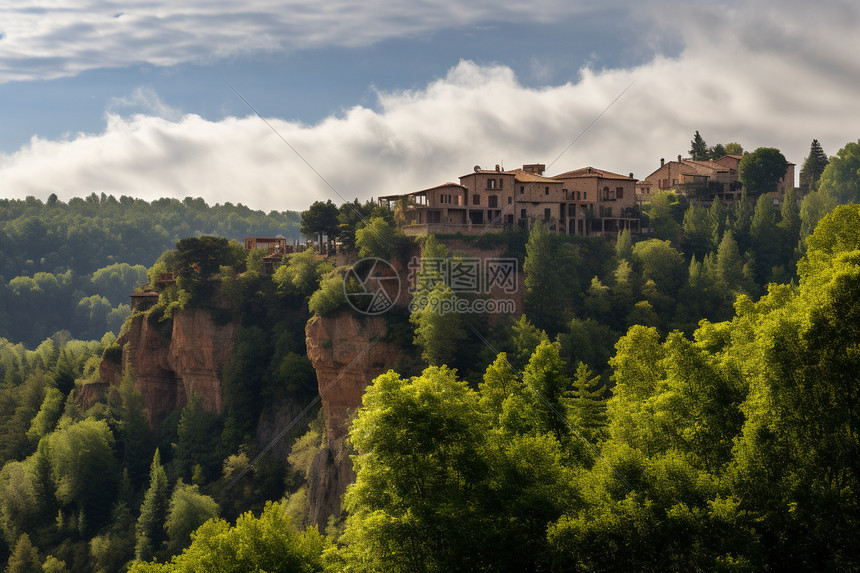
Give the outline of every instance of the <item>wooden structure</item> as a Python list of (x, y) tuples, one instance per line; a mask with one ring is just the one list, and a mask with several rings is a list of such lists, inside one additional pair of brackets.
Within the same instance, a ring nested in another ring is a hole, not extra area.
[(270, 254), (279, 253), (283, 254), (287, 252), (287, 242), (286, 238), (280, 236), (272, 238), (257, 237), (245, 238), (245, 249), (248, 251), (259, 249), (267, 250)]
[(140, 292), (136, 292), (129, 295), (131, 299), (131, 307), (133, 311), (137, 311), (144, 312), (156, 304), (160, 293), (150, 290)]

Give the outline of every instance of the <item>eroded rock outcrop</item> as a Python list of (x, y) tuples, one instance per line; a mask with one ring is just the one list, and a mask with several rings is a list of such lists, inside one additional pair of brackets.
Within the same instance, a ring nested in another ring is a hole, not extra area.
[(310, 522), (324, 527), (329, 516), (339, 514), (342, 497), (348, 484), (354, 482), (355, 476), (349, 456), (352, 452), (347, 441), (348, 424), (351, 416), (360, 405), (365, 388), (377, 376), (391, 369), (400, 355), (400, 349), (393, 343), (385, 339), (388, 324), (384, 316), (365, 316), (345, 311), (331, 317), (313, 317), (306, 326), (307, 353), (316, 371), (325, 422), (325, 439), (321, 449), (314, 459), (309, 478), (308, 493)]
[(100, 375), (103, 381), (112, 385), (119, 384), (123, 372), (129, 369), (133, 372), (136, 386), (143, 398), (144, 409), (151, 425), (156, 427), (165, 416), (178, 407), (182, 407), (195, 392), (199, 396), (205, 409), (214, 412), (221, 412), (222, 398), (219, 370), (232, 358), (235, 328), (232, 322), (221, 325), (216, 324), (209, 313), (201, 309), (186, 309), (176, 312), (171, 324), (157, 323), (144, 314), (132, 318), (128, 329), (117, 341), (123, 350), (120, 355), (105, 358), (100, 368)]

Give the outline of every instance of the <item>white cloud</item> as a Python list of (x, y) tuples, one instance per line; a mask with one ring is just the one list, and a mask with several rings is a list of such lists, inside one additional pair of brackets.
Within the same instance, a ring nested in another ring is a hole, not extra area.
[(112, 98), (107, 108), (111, 112), (122, 110), (130, 110), (155, 116), (164, 119), (176, 121), (180, 119), (182, 115), (181, 111), (164, 103), (158, 95), (153, 89), (144, 87), (137, 87), (129, 96)]
[[(770, 8), (680, 11), (675, 17), (687, 46), (677, 59), (660, 57), (636, 69), (595, 71), (584, 68), (576, 82), (537, 89), (522, 86), (509, 68), (462, 62), (443, 77), (416, 91), (380, 92), (375, 109), (358, 106), (311, 126), (271, 119), (271, 123), (346, 200), (412, 191), (450, 180), (470, 171), (473, 165), (515, 167), (523, 163), (550, 162), (635, 78), (634, 87), (550, 170), (550, 174), (587, 165), (643, 177), (657, 167), (660, 158), (686, 154), (693, 131), (699, 130), (709, 143), (738, 141), (748, 148), (778, 146), (790, 160), (800, 165), (814, 137), (833, 155), (846, 142), (860, 138), (860, 62), (850, 56), (860, 49), (860, 39), (851, 32), (858, 9), (846, 3), (838, 11), (817, 13), (802, 6), (792, 16), (803, 18), (803, 24), (785, 16), (777, 20)], [(0, 155), (0, 187), (7, 196), (58, 194), (62, 198), (103, 192), (148, 198), (202, 196), (210, 202), (240, 202), (262, 209), (302, 209), (315, 199), (341, 200), (256, 116), (212, 122), (192, 114), (177, 118), (109, 115), (104, 133), (78, 135), (62, 141), (34, 140), (14, 154)]]
[(364, 46), (387, 38), (410, 37), (442, 29), (458, 28), (489, 22), (551, 22), (564, 17), (597, 9), (591, 2), (551, 0), (501, 4), (492, 0), (417, 2), (410, 0), (376, 0), (361, 2), (350, 0), (294, 0), (290, 1), (246, 0), (240, 3), (208, 0), (133, 0), (119, 4), (102, 0), (38, 0), (24, 3), (0, 3), (0, 82), (53, 78), (74, 75), (88, 69), (130, 66), (143, 63), (166, 66), (187, 62), (202, 62), (250, 53), (291, 51), (326, 46)]

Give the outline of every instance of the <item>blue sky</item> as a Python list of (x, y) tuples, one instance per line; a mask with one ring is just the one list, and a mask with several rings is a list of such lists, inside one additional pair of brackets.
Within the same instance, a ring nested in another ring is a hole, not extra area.
[[(853, 2), (828, 1), (814, 6), (801, 2), (566, 2), (542, 0), (533, 3), (368, 1), (364, 3), (250, 0), (243, 3), (151, 0), (116, 3), (97, 0), (37, 0), (24, 6), (0, 5), (0, 195), (10, 197), (58, 195), (62, 199), (102, 192), (147, 198), (201, 196), (211, 203), (229, 201), (266, 209), (301, 209), (314, 199), (348, 199), (411, 191), (455, 179), (476, 165), (550, 163), (550, 174), (589, 165), (644, 177), (664, 158), (687, 153), (692, 133), (698, 129), (709, 143), (738, 141), (748, 148), (775, 146), (800, 165), (814, 137), (831, 153), (860, 136), (860, 64), (856, 59), (860, 13)], [(333, 192), (227, 87), (226, 80), (335, 188)], [(565, 155), (557, 156), (616, 96), (632, 84), (628, 91)]]

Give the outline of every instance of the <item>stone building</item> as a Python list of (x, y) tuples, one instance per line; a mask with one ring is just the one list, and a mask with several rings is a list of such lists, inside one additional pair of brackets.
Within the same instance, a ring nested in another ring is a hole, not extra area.
[(381, 203), (401, 210), (405, 220), (403, 230), (408, 234), (446, 233), (479, 234), (516, 228), (530, 228), (537, 221), (541, 221), (551, 232), (586, 236), (613, 235), (626, 228), (638, 233), (639, 223), (635, 202), (635, 178), (588, 167), (549, 177), (544, 175), (545, 164), (528, 164), (518, 169), (504, 170), (499, 166), (487, 171), (476, 165), (472, 172), (460, 177), (460, 183), (448, 183), (407, 194), (378, 197)]
[[(636, 200), (641, 203), (661, 190), (673, 189), (695, 203), (708, 206), (718, 197), (724, 202), (732, 203), (741, 196), (743, 186), (738, 177), (738, 167), (743, 155), (725, 155), (717, 160), (701, 161), (684, 158), (679, 155), (675, 161), (660, 160), (660, 167), (650, 174), (642, 181), (636, 184)], [(774, 204), (779, 205), (784, 197), (787, 188), (794, 185), (794, 164), (789, 162), (784, 176), (779, 180), (776, 192), (771, 194)]]

